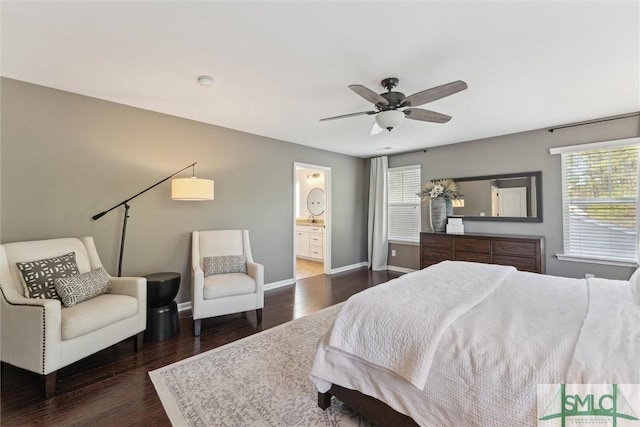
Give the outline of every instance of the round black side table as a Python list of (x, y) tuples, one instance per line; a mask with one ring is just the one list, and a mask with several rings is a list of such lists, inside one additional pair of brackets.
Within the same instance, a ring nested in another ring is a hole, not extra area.
[(172, 272), (163, 272), (142, 276), (147, 279), (147, 320), (146, 329), (144, 333), (144, 340), (153, 342), (165, 340), (177, 334), (180, 328), (178, 315), (177, 304), (174, 300), (179, 290), (181, 279), (180, 273)]

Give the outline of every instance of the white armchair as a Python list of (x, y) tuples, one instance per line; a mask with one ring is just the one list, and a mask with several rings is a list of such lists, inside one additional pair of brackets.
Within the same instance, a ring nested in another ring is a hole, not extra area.
[[(262, 310), (264, 306), (264, 269), (262, 265), (254, 262), (251, 253), (248, 230), (210, 230), (208, 231), (193, 231), (192, 236), (192, 307), (194, 326), (194, 335), (199, 337), (201, 330), (201, 319), (252, 310), (256, 310), (257, 325), (262, 323)], [(226, 256), (239, 256), (244, 255), (246, 262), (246, 274), (242, 272), (233, 272), (221, 274), (209, 274), (205, 276), (205, 269), (206, 258), (215, 259)]]
[(110, 277), (111, 291), (68, 307), (55, 299), (39, 299), (25, 297), (24, 279), (16, 263), (46, 259), (74, 252), (79, 274), (86, 273), (102, 266), (92, 237), (83, 237), (9, 243), (0, 245), (0, 273), (1, 361), (43, 375), (44, 394), (48, 399), (55, 391), (57, 370), (125, 339), (132, 337), (135, 351), (142, 347), (143, 335), (146, 325), (146, 280), (142, 278)]

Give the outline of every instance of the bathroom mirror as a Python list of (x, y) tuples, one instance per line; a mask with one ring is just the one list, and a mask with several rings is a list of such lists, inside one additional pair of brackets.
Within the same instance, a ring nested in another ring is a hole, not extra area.
[(324, 213), (325, 207), (325, 198), (324, 189), (316, 187), (309, 191), (307, 198), (307, 208), (311, 215), (320, 215)]
[(463, 216), (464, 220), (481, 221), (538, 222), (542, 222), (542, 171), (457, 178), (453, 179), (458, 185), (458, 192), (459, 200), (453, 200), (453, 216)]

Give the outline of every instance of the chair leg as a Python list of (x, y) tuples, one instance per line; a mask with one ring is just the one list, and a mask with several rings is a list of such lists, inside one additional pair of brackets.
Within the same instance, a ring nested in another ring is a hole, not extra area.
[(144, 338), (144, 331), (142, 331), (132, 337), (133, 341), (134, 351), (137, 351), (142, 350), (143, 346)]
[(262, 324), (262, 319), (263, 309), (256, 309), (256, 312), (257, 324), (260, 325)]
[(45, 399), (49, 399), (54, 395), (56, 386), (57, 376), (57, 371), (55, 371), (45, 375), (42, 375), (43, 383), (43, 390)]
[(193, 324), (193, 330), (194, 336), (200, 336), (201, 332), (201, 319), (194, 319)]

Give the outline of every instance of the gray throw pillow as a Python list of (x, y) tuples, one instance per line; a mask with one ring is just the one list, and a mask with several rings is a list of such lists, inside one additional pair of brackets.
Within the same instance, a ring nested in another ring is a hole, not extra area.
[(55, 279), (55, 286), (56, 290), (59, 295), (64, 306), (69, 307), (102, 294), (108, 293), (111, 289), (112, 285), (108, 274), (104, 268), (101, 267), (89, 272), (69, 277)]
[(247, 273), (246, 260), (245, 255), (229, 255), (231, 256), (226, 256), (204, 257), (203, 264), (204, 275), (208, 276), (216, 274), (237, 273)]
[(15, 263), (21, 272), (25, 283), (25, 297), (39, 299), (60, 299), (55, 289), (54, 282), (55, 279), (79, 274), (78, 266), (76, 262), (75, 251), (61, 256), (46, 259), (27, 262), (21, 262)]

